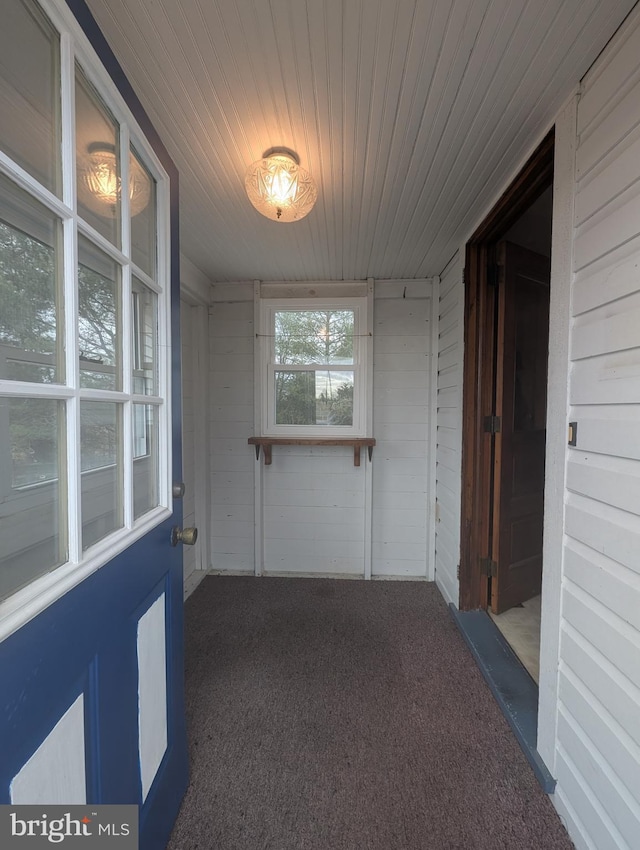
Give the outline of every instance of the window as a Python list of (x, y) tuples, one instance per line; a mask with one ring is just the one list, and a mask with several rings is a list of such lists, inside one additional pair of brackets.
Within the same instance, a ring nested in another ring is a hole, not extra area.
[(315, 437), (349, 437), (366, 435), (367, 388), (366, 375), (367, 356), (367, 298), (350, 299), (262, 300), (262, 344), (265, 391), (263, 401), (263, 435), (268, 436)]
[[(0, 474), (0, 619), (10, 603), (14, 610), (74, 571), (79, 577), (96, 568), (168, 515), (170, 506), (168, 373), (169, 339), (168, 179), (104, 70), (97, 65), (65, 3), (58, 0), (14, 0), (0, 31), (0, 112), (8, 118), (0, 123)], [(75, 150), (75, 164), (64, 152)]]

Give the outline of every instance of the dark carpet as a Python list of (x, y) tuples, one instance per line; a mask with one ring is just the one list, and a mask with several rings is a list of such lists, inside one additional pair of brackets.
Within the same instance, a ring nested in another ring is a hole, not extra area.
[(170, 850), (454, 850), (568, 850), (573, 846), (548, 798), (541, 790), (433, 584), (406, 582), (363, 582), (315, 579), (220, 577), (207, 577), (186, 604), (186, 700), (190, 747), (191, 779), (169, 846)]

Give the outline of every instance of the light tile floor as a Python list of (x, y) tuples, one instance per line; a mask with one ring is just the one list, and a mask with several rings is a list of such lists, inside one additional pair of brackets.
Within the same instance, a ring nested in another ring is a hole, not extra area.
[(489, 612), (491, 617), (506, 639), (515, 653), (534, 680), (538, 683), (539, 675), (540, 622), (541, 618), (541, 598), (539, 595), (524, 603), (522, 607), (515, 607), (499, 615)]

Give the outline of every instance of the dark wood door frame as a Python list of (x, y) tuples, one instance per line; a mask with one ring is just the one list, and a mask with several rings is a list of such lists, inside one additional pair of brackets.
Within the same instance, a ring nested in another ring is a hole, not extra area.
[(554, 133), (553, 128), (532, 155), (520, 173), (472, 236), (466, 246), (464, 281), (465, 289), (462, 442), (461, 552), (459, 606), (462, 611), (488, 607), (488, 581), (481, 568), (481, 559), (488, 555), (490, 534), (490, 505), (492, 481), (491, 435), (484, 431), (485, 418), (493, 413), (493, 386), (495, 290), (488, 282), (488, 267), (494, 262), (495, 244), (553, 181)]

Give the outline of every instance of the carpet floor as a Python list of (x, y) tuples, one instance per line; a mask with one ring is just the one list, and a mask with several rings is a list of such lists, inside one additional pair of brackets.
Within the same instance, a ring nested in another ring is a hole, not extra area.
[(434, 585), (415, 582), (364, 582), (317, 579), (220, 577), (208, 576), (186, 603), (186, 703), (192, 777), (167, 850), (557, 850), (570, 850), (573, 846), (547, 796), (542, 791), (483, 680)]

